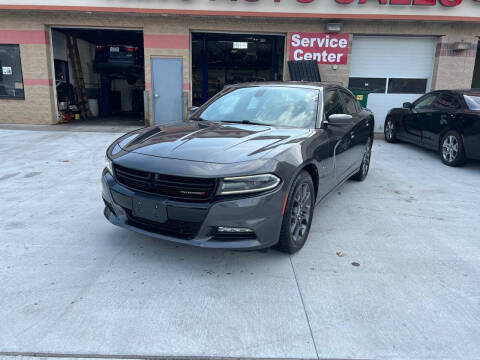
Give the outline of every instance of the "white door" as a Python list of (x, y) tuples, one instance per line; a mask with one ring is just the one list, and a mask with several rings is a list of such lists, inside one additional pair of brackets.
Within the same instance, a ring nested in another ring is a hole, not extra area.
[(352, 44), (351, 67), (349, 88), (353, 90), (362, 89), (369, 92), (367, 105), (374, 113), (376, 121), (376, 132), (383, 131), (384, 120), (389, 110), (395, 107), (402, 107), (403, 102), (412, 102), (423, 94), (430, 91), (434, 64), (436, 44), (436, 38), (428, 37), (365, 36), (355, 36)]

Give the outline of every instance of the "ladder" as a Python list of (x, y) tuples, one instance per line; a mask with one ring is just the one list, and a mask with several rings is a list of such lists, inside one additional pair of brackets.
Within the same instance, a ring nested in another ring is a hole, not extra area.
[(88, 101), (83, 73), (78, 47), (77, 38), (68, 32), (67, 37), (67, 46), (70, 60), (72, 68), (73, 75), (75, 83), (78, 102), (80, 113), (82, 119), (86, 119), (93, 116), (89, 108)]

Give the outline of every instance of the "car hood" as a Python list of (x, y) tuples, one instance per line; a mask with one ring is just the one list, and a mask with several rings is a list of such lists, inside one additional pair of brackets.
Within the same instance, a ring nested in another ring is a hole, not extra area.
[(124, 151), (165, 158), (215, 163), (233, 163), (260, 159), (265, 157), (275, 149), (279, 150), (284, 147), (300, 142), (311, 134), (311, 129), (280, 128), (260, 125), (236, 124), (190, 121), (174, 126), (157, 126), (144, 129), (131, 133), (120, 139), (118, 144)]

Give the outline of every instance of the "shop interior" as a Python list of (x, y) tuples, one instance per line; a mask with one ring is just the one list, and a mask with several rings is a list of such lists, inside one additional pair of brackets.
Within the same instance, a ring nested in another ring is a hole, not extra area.
[(193, 32), (192, 37), (192, 97), (194, 106), (200, 106), (227, 85), (245, 82), (282, 81), (283, 77), (285, 37), (273, 35), (234, 34), (218, 33), (209, 33)]
[(52, 33), (52, 41), (57, 101), (58, 123), (75, 123), (103, 125), (143, 126), (145, 122), (144, 107), (144, 96), (145, 86), (143, 32), (132, 30), (119, 30), (64, 28), (53, 28)]

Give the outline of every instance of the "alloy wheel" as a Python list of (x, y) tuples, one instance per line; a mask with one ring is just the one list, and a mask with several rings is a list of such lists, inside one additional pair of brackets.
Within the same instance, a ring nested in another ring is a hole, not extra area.
[(457, 157), (459, 149), (459, 145), (458, 140), (455, 135), (448, 135), (444, 140), (442, 147), (442, 154), (445, 161), (449, 163), (453, 162)]
[(391, 140), (393, 138), (394, 130), (394, 123), (390, 120), (388, 120), (386, 125), (385, 128), (385, 133), (387, 140)]
[(297, 189), (294, 195), (293, 200), (293, 204), (291, 212), (291, 217), (290, 228), (291, 234), (293, 241), (297, 243), (301, 243), (308, 229), (309, 224), (311, 217), (311, 213), (312, 209), (311, 200), (312, 194), (308, 183), (304, 182)]

